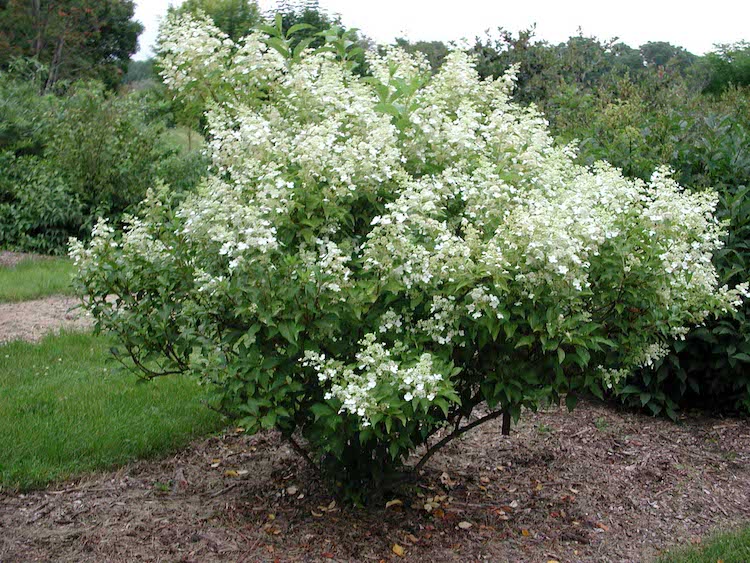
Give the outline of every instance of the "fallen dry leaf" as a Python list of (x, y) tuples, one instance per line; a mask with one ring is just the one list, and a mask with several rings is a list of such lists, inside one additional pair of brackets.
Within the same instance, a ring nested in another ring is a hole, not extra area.
[(463, 530), (470, 529), (473, 525), (473, 524), (467, 521), (463, 521), (458, 523), (458, 527), (461, 529), (465, 529)]
[(404, 505), (402, 501), (398, 499), (394, 499), (394, 500), (389, 501), (385, 504), (386, 509), (390, 508), (394, 506), (399, 506)]
[(452, 487), (456, 485), (456, 482), (450, 478), (449, 474), (445, 472), (443, 472), (440, 477), (440, 479), (441, 483), (445, 486)]
[(235, 477), (233, 478), (239, 477), (239, 473), (235, 470), (228, 470), (223, 474), (227, 477)]
[(393, 554), (394, 552), (397, 556), (402, 557), (405, 555), (405, 549), (401, 546), (398, 544), (394, 544), (392, 548)]
[(526, 537), (530, 536), (530, 533), (528, 529), (522, 529), (521, 532), (522, 536)]

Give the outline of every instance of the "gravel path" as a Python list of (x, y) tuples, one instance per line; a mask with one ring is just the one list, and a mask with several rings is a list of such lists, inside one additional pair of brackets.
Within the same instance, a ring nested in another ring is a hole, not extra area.
[(53, 332), (57, 332), (61, 329), (73, 329), (84, 330), (92, 327), (92, 319), (82, 311), (76, 308), (80, 303), (77, 298), (66, 296), (53, 296), (41, 299), (16, 303), (0, 303), (0, 343), (8, 342), (16, 340), (39, 341), (46, 335)]
[(14, 267), (20, 262), (30, 260), (43, 260), (53, 258), (51, 257), (34, 254), (6, 251), (0, 251), (0, 267)]

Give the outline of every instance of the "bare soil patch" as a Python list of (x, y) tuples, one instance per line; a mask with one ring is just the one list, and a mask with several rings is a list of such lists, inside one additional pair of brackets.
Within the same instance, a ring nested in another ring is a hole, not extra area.
[(57, 332), (61, 329), (85, 330), (91, 327), (93, 323), (93, 319), (78, 307), (80, 302), (76, 297), (52, 296), (47, 298), (15, 303), (0, 303), (0, 343), (16, 340), (39, 341), (47, 334)]
[[(5, 561), (402, 561), (640, 561), (652, 559), (660, 550), (676, 544), (694, 542), (717, 527), (730, 527), (750, 520), (750, 421), (688, 417), (679, 425), (586, 402), (571, 414), (556, 408), (525, 416), (509, 438), (501, 436), (499, 421), (482, 426), (434, 457), (417, 486), (397, 497), (403, 504), (358, 509), (339, 506), (310, 470), (274, 432), (250, 437), (234, 431), (196, 443), (194, 447), (162, 461), (136, 463), (120, 470), (24, 495), (0, 493), (0, 560)], [(403, 548), (403, 557), (393, 552), (394, 544)]]

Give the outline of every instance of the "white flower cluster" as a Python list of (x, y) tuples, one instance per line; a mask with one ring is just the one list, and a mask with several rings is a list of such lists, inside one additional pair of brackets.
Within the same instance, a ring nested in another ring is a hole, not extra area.
[(402, 332), (404, 323), (402, 317), (397, 313), (391, 309), (390, 309), (381, 316), (379, 330), (380, 333), (387, 333), (392, 331), (396, 333)]
[(311, 280), (316, 283), (320, 290), (336, 293), (341, 293), (343, 289), (351, 287), (352, 283), (352, 273), (347, 264), (351, 261), (351, 257), (345, 254), (337, 244), (327, 239), (316, 239), (316, 250), (308, 250), (303, 247), (299, 253)]
[[(439, 344), (444, 345), (449, 344), (464, 336), (464, 330), (460, 328), (460, 321), (462, 317), (462, 313), (458, 308), (455, 296), (447, 296), (435, 295), (432, 300), (429, 317), (418, 322), (417, 328), (425, 333), (434, 341)], [(458, 345), (464, 345), (460, 340)]]
[(669, 348), (663, 343), (660, 342), (651, 344), (642, 350), (638, 363), (642, 367), (650, 367), (654, 365), (654, 363), (666, 356), (669, 352)]
[(406, 402), (415, 399), (434, 400), (443, 379), (442, 373), (435, 373), (432, 356), (428, 353), (423, 353), (415, 364), (407, 367), (395, 360), (403, 351), (400, 347), (389, 348), (383, 343), (378, 341), (376, 335), (369, 333), (359, 343), (360, 349), (356, 356), (356, 365), (352, 367), (330, 358), (324, 354), (306, 350), (301, 361), (302, 366), (312, 368), (317, 373), (320, 383), (330, 383), (330, 391), (326, 394), (326, 399), (335, 398), (341, 402), (341, 412), (348, 412), (363, 419), (363, 426), (369, 425), (369, 418), (373, 413), (386, 411), (390, 404), (388, 400), (388, 390), (395, 389), (399, 391)]
[(211, 72), (223, 67), (232, 42), (227, 36), (214, 26), (210, 18), (204, 16), (199, 18), (186, 17), (167, 18), (162, 25), (159, 41), (159, 49), (161, 56), (162, 76), (166, 85), (176, 90), (183, 89), (199, 81), (207, 72)]
[(469, 295), (471, 301), (467, 306), (467, 310), (473, 319), (479, 319), (483, 314), (484, 310), (488, 307), (492, 310), (497, 318), (501, 320), (505, 317), (502, 312), (498, 311), (500, 300), (496, 295), (492, 294), (487, 286), (479, 286), (472, 289)]

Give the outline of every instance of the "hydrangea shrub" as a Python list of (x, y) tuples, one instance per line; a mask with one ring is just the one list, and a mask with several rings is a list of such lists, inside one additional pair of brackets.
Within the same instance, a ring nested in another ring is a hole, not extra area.
[(196, 193), (179, 203), (157, 188), (144, 203), (144, 211), (120, 233), (101, 220), (89, 245), (73, 243), (71, 253), (80, 269), (76, 283), (99, 327), (114, 332), (133, 363), (150, 377), (170, 373), (190, 373), (220, 389), (217, 406), (250, 432), (276, 427), (296, 445), (305, 437), (310, 461), (330, 471), (354, 498), (390, 477), (422, 445), (431, 456), (445, 427), (449, 437), (501, 413), (517, 418), (521, 410), (567, 395), (570, 407), (581, 391), (599, 394), (635, 368), (653, 362), (666, 353), (665, 343), (708, 318), (737, 308), (748, 287), (719, 287), (711, 256), (721, 245), (722, 227), (714, 217), (715, 194), (686, 192), (662, 169), (649, 182), (633, 181), (603, 162), (589, 169), (573, 164), (574, 147), (556, 147), (539, 112), (510, 103), (513, 73), (496, 80), (480, 80), (468, 55), (454, 51), (434, 77), (426, 60), (394, 48), (366, 56), (373, 76), (363, 79), (353, 74), (348, 41), (340, 36), (320, 50), (289, 49), (290, 41), (273, 27), (234, 43), (207, 22), (185, 17), (166, 23), (161, 44), (164, 81), (174, 89), (209, 92), (214, 105), (208, 115), (213, 172)]

